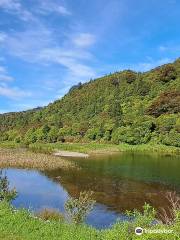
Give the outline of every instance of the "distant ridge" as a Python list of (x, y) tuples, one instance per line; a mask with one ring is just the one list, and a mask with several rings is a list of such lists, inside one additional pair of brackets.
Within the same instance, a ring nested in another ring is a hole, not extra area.
[(163, 65), (144, 73), (139, 73), (129, 70), (118, 72), (96, 79), (84, 84), (79, 83), (71, 88), (69, 92), (61, 99), (54, 102), (45, 107), (41, 107), (23, 112), (0, 114), (0, 140), (5, 142), (5, 140), (30, 143), (40, 142), (75, 141), (94, 141), (118, 143), (139, 144), (151, 142), (180, 147), (180, 120), (179, 116), (180, 110), (180, 57), (175, 62)]

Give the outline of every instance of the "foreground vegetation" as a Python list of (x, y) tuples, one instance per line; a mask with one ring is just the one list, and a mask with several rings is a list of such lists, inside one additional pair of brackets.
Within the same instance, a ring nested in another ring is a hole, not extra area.
[[(76, 225), (78, 224), (69, 224), (61, 220), (49, 220), (45, 221), (37, 217), (30, 212), (24, 209), (17, 210), (11, 206), (6, 202), (0, 202), (0, 239), (7, 240), (12, 240), (16, 239), (27, 240), (35, 239), (40, 240), (51, 240), (49, 239), (58, 240), (60, 239), (65, 240), (113, 240), (117, 239), (126, 240), (135, 240), (140, 239), (147, 240), (176, 240), (180, 239), (180, 220), (178, 216), (175, 222), (171, 225), (165, 225), (161, 223), (155, 225), (151, 224), (154, 217), (153, 211), (146, 207), (144, 213), (142, 214), (135, 212), (136, 220), (132, 222), (119, 222), (112, 226), (111, 228), (103, 230), (98, 230), (84, 224)], [(140, 236), (137, 236), (134, 231), (137, 226), (150, 230), (170, 230), (170, 233), (145, 233)]]
[(115, 144), (120, 144), (139, 145), (143, 144), (162, 145), (180, 147), (180, 59), (177, 59), (174, 63), (161, 66), (145, 73), (138, 73), (129, 70), (115, 73), (86, 83), (73, 86), (68, 93), (62, 99), (58, 100), (44, 108), (39, 108), (23, 112), (2, 114), (0, 116), (0, 141), (12, 141), (23, 144), (28, 145), (35, 143), (77, 142), (83, 143), (88, 142)]
[[(24, 209), (16, 209), (11, 205), (11, 201), (16, 198), (17, 194), (16, 189), (9, 189), (9, 182), (5, 174), (4, 176), (1, 170), (0, 175), (0, 239), (7, 240), (13, 239), (29, 240), (33, 239), (46, 240), (55, 239), (70, 240), (87, 240), (112, 240), (119, 239), (124, 240), (149, 239), (173, 240), (180, 239), (180, 198), (174, 193), (168, 193), (167, 196), (171, 207), (166, 210), (161, 211), (162, 221), (156, 221), (156, 212), (149, 204), (145, 204), (143, 208), (144, 209), (143, 214), (135, 210), (131, 212), (126, 213), (129, 218), (129, 221), (118, 222), (108, 229), (102, 230), (98, 230), (83, 223), (87, 215), (92, 209), (95, 202), (92, 198), (93, 192), (81, 192), (79, 198), (70, 197), (65, 204), (65, 210), (69, 218), (70, 222), (66, 222), (65, 217), (58, 212), (45, 210), (43, 212), (36, 214)], [(140, 238), (135, 233), (135, 228), (140, 226), (143, 228), (144, 232)], [(160, 234), (159, 231), (163, 231)]]

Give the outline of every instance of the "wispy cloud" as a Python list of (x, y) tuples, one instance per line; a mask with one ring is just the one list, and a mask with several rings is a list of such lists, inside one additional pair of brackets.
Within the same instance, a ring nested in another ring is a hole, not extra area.
[[(54, 29), (51, 25), (43, 16), (52, 15), (56, 14), (56, 17), (72, 17), (73, 13), (64, 5), (56, 1), (45, 0), (36, 2), (36, 8), (28, 7), (22, 0), (0, 0), (0, 10), (16, 17), (23, 23), (21, 28), (12, 28), (7, 31), (0, 32), (0, 50), (5, 53), (5, 58), (13, 58), (21, 60), (27, 63), (31, 63), (31, 66), (37, 66), (42, 69), (50, 66), (60, 69), (57, 71), (64, 72), (62, 76), (51, 84), (51, 92), (54, 88), (54, 96), (64, 95), (61, 90), (66, 91), (73, 84), (75, 84), (80, 81), (84, 82), (84, 81), (97, 76), (97, 72), (91, 65), (94, 60), (94, 56), (90, 50), (91, 46), (96, 43), (96, 36), (93, 34), (80, 28), (76, 29), (76, 27), (73, 23), (73, 19), (70, 20), (71, 24), (68, 29), (62, 32), (60, 30)], [(8, 73), (7, 69), (0, 65), (0, 95), (8, 98), (15, 99), (25, 98), (28, 103), (28, 98), (32, 93), (20, 87), (20, 80), (17, 85), (16, 80)], [(33, 92), (33, 97), (41, 91), (42, 93), (42, 88), (46, 86), (46, 81), (37, 80), (37, 85), (41, 85), (37, 91), (38, 92)], [(25, 25), (24, 21), (29, 21)], [(43, 100), (45, 96), (41, 96)]]
[(12, 13), (10, 14), (16, 15), (21, 19), (25, 21), (32, 20), (34, 18), (30, 11), (29, 11), (23, 7), (20, 1), (16, 0), (0, 0), (0, 8), (7, 12)]
[(57, 13), (56, 14), (67, 16), (65, 15), (71, 15), (71, 13), (66, 7), (62, 5), (57, 2), (44, 0), (39, 2), (41, 3), (40, 4), (38, 8), (37, 9), (38, 12), (45, 15), (53, 13)]
[(158, 47), (158, 50), (161, 52), (167, 53), (168, 52), (175, 52), (180, 53), (180, 45), (172, 44), (174, 45), (162, 45)]
[(0, 66), (0, 82), (13, 81), (14, 80), (13, 77), (12, 77), (8, 74), (7, 70), (4, 66)]
[(25, 61), (32, 62), (40, 64), (58, 64), (65, 68), (72, 75), (78, 76), (79, 78), (84, 77), (89, 78), (95, 77), (96, 73), (94, 69), (85, 63), (86, 62), (93, 59), (92, 55), (89, 51), (83, 47), (94, 43), (94, 36), (90, 34), (82, 35), (80, 33), (80, 38), (76, 40), (76, 44), (72, 43), (69, 38), (65, 39), (65, 43), (59, 43), (56, 39), (55, 35), (53, 31), (40, 24), (33, 29), (31, 28), (26, 30), (22, 32), (16, 32), (8, 35), (4, 44), (4, 46), (9, 54), (20, 58)]
[(11, 86), (9, 84), (16, 80), (11, 76), (9, 74), (7, 70), (4, 66), (0, 66), (0, 96), (3, 96), (12, 99), (19, 99), (21, 98), (30, 96), (32, 94), (28, 91), (25, 91), (17, 87)]
[(96, 39), (95, 35), (88, 33), (81, 33), (73, 37), (73, 43), (79, 47), (87, 47), (93, 45), (95, 43)]
[(80, 50), (74, 49), (69, 50), (64, 48), (52, 48), (48, 49), (44, 49), (40, 52), (39, 57), (41, 61), (46, 61), (52, 63), (57, 63), (65, 67), (69, 70), (71, 74), (80, 77), (85, 77), (89, 78), (90, 76), (93, 77), (94, 77), (96, 73), (95, 72), (92, 68), (85, 64), (80, 61), (80, 60), (84, 59), (87, 59), (92, 56), (88, 53), (88, 52)]
[(13, 99), (18, 99), (24, 97), (30, 96), (30, 93), (22, 90), (16, 87), (11, 87), (13, 88), (6, 86), (0, 86), (0, 96), (2, 96)]
[(12, 55), (22, 58), (24, 60), (31, 61), (35, 61), (36, 58), (38, 58), (38, 55), (41, 50), (41, 49), (45, 48), (49, 46), (49, 44), (53, 44), (53, 40), (51, 37), (51, 31), (50, 31), (42, 26), (35, 26), (33, 29), (31, 28), (24, 30), (26, 31), (18, 32), (12, 32), (14, 33), (8, 35), (4, 44), (4, 46), (9, 54)]
[(152, 69), (158, 66), (168, 63), (172, 61), (173, 60), (169, 58), (165, 58), (157, 59), (156, 60), (151, 58), (148, 58), (147, 61), (134, 64), (130, 64), (129, 67), (134, 70), (144, 72)]
[(0, 7), (1, 7), (6, 10), (19, 10), (21, 7), (21, 5), (19, 1), (15, 0), (0, 0)]
[(120, 71), (124, 71), (122, 70), (128, 69), (133, 70), (139, 72), (145, 72), (162, 65), (165, 64), (172, 62), (175, 59), (169, 58), (161, 58), (157, 59), (149, 57), (147, 57), (144, 62), (129, 63), (125, 62), (122, 64), (105, 65), (105, 67), (102, 67), (101, 70), (101, 75), (107, 74), (108, 72), (110, 73)]
[(0, 33), (0, 43), (3, 43), (4, 42), (6, 38), (6, 34), (1, 32)]
[(19, 0), (0, 0), (0, 8), (4, 10), (4, 11), (12, 14), (18, 16), (18, 18), (19, 18), (24, 21), (28, 21), (32, 20), (34, 21), (38, 21), (38, 18), (32, 13), (37, 13), (45, 15), (49, 14), (54, 13), (65, 16), (67, 15), (71, 15), (71, 12), (64, 6), (59, 4), (59, 3), (46, 0), (40, 1), (36, 3), (36, 8), (31, 10), (30, 10), (23, 6), (22, 2)]

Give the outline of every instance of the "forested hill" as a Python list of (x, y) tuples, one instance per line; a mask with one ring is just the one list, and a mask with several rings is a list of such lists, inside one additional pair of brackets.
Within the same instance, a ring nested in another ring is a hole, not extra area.
[(180, 146), (180, 57), (174, 63), (163, 65), (145, 73), (139, 73), (128, 70), (116, 73), (82, 84), (72, 87), (69, 92), (60, 100), (54, 102), (46, 107), (17, 113), (9, 113), (0, 115), (0, 141), (10, 141), (23, 142), (27, 144), (36, 142), (77, 141), (90, 141), (119, 143), (123, 142), (131, 144), (140, 144), (149, 142), (175, 146)]

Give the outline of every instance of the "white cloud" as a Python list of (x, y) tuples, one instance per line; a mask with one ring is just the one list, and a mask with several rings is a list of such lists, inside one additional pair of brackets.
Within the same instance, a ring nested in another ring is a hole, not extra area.
[(2, 73), (6, 73), (6, 68), (2, 66), (0, 66), (0, 75)]
[(0, 81), (4, 82), (5, 81), (13, 81), (14, 80), (13, 77), (6, 75), (0, 74)]
[(20, 10), (21, 6), (20, 2), (15, 0), (0, 0), (0, 7), (6, 10)]
[(53, 10), (60, 14), (66, 15), (70, 15), (71, 14), (70, 11), (66, 10), (68, 9), (63, 6), (59, 6), (55, 9)]
[(38, 12), (42, 14), (56, 13), (60, 15), (71, 15), (71, 13), (66, 7), (61, 5), (58, 3), (50, 1), (41, 1), (41, 3), (39, 7), (38, 8)]
[(167, 47), (162, 45), (163, 46), (159, 46), (159, 50), (163, 52), (167, 50), (168, 48)]
[(0, 96), (6, 97), (12, 99), (18, 99), (24, 97), (30, 96), (30, 92), (24, 91), (17, 87), (13, 87), (9, 86), (10, 82), (14, 81), (15, 79), (11, 76), (9, 74), (7, 70), (4, 66), (0, 66)]
[(33, 20), (34, 18), (31, 12), (25, 9), (20, 2), (21, 1), (15, 0), (0, 0), (0, 8), (1, 8), (5, 11), (18, 16), (21, 19), (25, 21)]
[(0, 43), (3, 43), (4, 42), (6, 38), (6, 34), (1, 32), (0, 33)]
[(24, 97), (30, 96), (30, 93), (28, 92), (26, 92), (16, 87), (11, 87), (13, 88), (6, 86), (0, 86), (0, 96), (2, 96), (13, 99), (16, 99)]
[(135, 64), (130, 65), (129, 68), (134, 70), (144, 72), (152, 69), (158, 66), (168, 63), (172, 61), (172, 59), (168, 58), (163, 58), (156, 60), (152, 59), (148, 59), (150, 60), (146, 62), (142, 62)]
[(96, 40), (95, 36), (93, 34), (87, 33), (82, 33), (78, 34), (76, 37), (75, 35), (73, 40), (74, 44), (78, 46), (79, 47), (87, 47), (94, 44)]
[(92, 34), (86, 34), (86, 37), (81, 39), (81, 45), (79, 39), (79, 47), (73, 45), (69, 38), (65, 39), (65, 44), (58, 42), (53, 32), (41, 25), (37, 25), (32, 29), (28, 29), (23, 32), (17, 32), (7, 36), (4, 46), (9, 54), (20, 58), (26, 61), (41, 64), (58, 64), (63, 67), (72, 75), (78, 76), (79, 78), (86, 77), (87, 79), (95, 77), (96, 73), (86, 62), (92, 60), (93, 58), (92, 54), (86, 49), (85, 51), (80, 45), (85, 46), (85, 40), (87, 45), (92, 43)]
[[(64, 16), (73, 14), (64, 6), (54, 1), (42, 0), (44, 1), (37, 1), (36, 8), (32, 9), (28, 9), (25, 6), (23, 1), (17, 0), (0, 0), (0, 8), (4, 10), (5, 12), (16, 15), (21, 20), (25, 21), (34, 20), (29, 24), (23, 25), (25, 30), (20, 30), (12, 29), (8, 32), (0, 32), (0, 48), (2, 45), (2, 51), (6, 53), (6, 57), (12, 56), (27, 62), (38, 64), (40, 66), (52, 65), (57, 66), (63, 71), (63, 75), (54, 86), (54, 90), (58, 91), (58, 85), (62, 88), (68, 88), (77, 82), (87, 80), (96, 76), (96, 71), (90, 65), (90, 61), (94, 60), (94, 57), (88, 49), (91, 45), (95, 43), (96, 39), (95, 35), (87, 32), (81, 32), (71, 28), (71, 33), (65, 32), (62, 33), (56, 29), (50, 28), (42, 18), (40, 15), (56, 14)], [(10, 81), (16, 81), (8, 73), (7, 71), (2, 72), (0, 66), (0, 95), (10, 98), (25, 98), (29, 96), (27, 92), (17, 87), (11, 87)]]
[(158, 49), (160, 52), (179, 52), (180, 54), (180, 45), (174, 45), (176, 44), (172, 45), (165, 45), (167, 46), (163, 45), (159, 46)]
[(24, 21), (33, 21), (38, 22), (39, 20), (36, 14), (41, 14), (45, 15), (53, 13), (56, 13), (64, 16), (71, 15), (71, 12), (64, 6), (56, 2), (48, 1), (49, 0), (38, 1), (40, 2), (37, 1), (35, 6), (33, 9), (29, 9), (22, 4), (22, 3), (24, 3), (19, 0), (0, 0), (0, 9), (1, 9), (8, 13), (15, 15), (20, 19)]
[(0, 82), (14, 81), (12, 80), (14, 80), (13, 77), (10, 76), (7, 71), (5, 67), (4, 66), (0, 66)]
[(51, 32), (47, 29), (41, 26), (37, 26), (33, 28), (35, 29), (28, 29), (22, 32), (16, 32), (8, 36), (6, 41), (4, 44), (4, 46), (9, 54), (16, 56), (28, 61), (32, 62), (36, 61), (41, 50), (49, 46), (49, 45), (53, 45), (53, 39), (51, 36)]
[(41, 61), (46, 61), (51, 63), (57, 63), (67, 68), (70, 72), (73, 75), (81, 77), (85, 77), (89, 78), (90, 77), (94, 77), (96, 74), (94, 70), (90, 67), (80, 62), (79, 60), (91, 58), (91, 55), (88, 53), (84, 51), (80, 50), (69, 50), (58, 48), (54, 48), (49, 49), (45, 49), (40, 53), (39, 57)]

